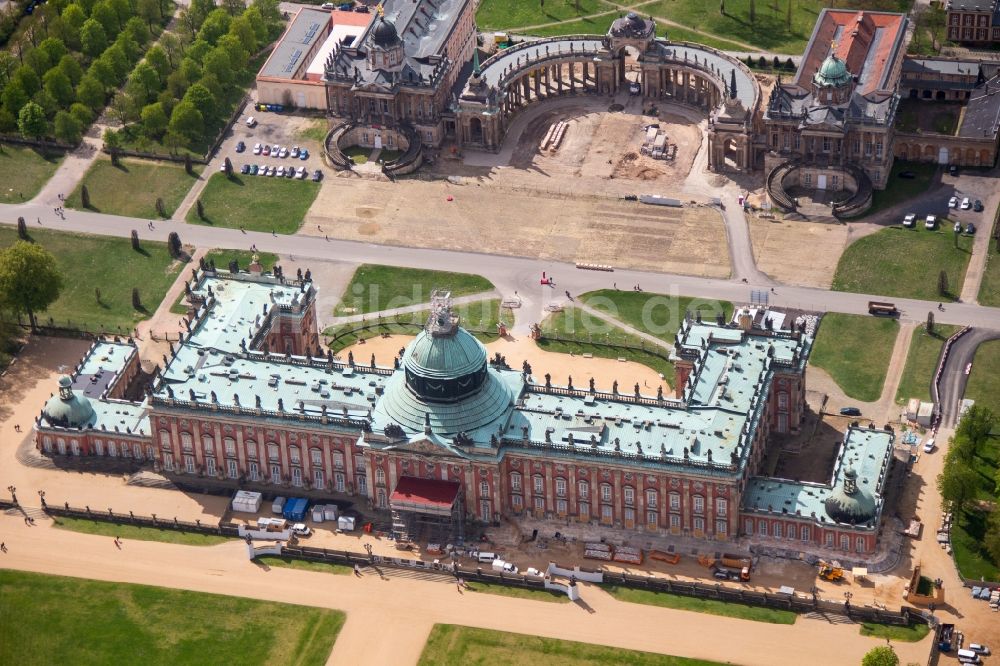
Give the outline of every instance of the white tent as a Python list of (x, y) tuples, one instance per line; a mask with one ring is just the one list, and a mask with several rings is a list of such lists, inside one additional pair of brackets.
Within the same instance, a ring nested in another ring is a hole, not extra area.
[(262, 494), (258, 492), (239, 490), (235, 495), (232, 501), (232, 509), (234, 512), (255, 513), (259, 512), (262, 501)]

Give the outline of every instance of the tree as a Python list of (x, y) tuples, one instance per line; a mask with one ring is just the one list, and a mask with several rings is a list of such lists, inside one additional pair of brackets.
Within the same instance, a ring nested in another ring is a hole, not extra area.
[(144, 21), (137, 16), (133, 16), (126, 21), (124, 32), (140, 47), (148, 43), (151, 38), (151, 34), (150, 29)]
[(49, 63), (53, 65), (57, 64), (64, 56), (68, 55), (68, 50), (64, 42), (60, 39), (53, 37), (49, 37), (42, 41), (37, 48), (45, 53), (48, 58)]
[(170, 62), (164, 49), (159, 45), (154, 45), (146, 52), (145, 61), (151, 65), (158, 75), (161, 81), (165, 79), (170, 74), (171, 70)]
[[(990, 514), (988, 520), (987, 529), (983, 541), (983, 545), (995, 561), (1000, 561), (1000, 510), (994, 509)], [(998, 487), (1000, 487), (1000, 478), (998, 478)], [(1000, 477), (1000, 472), (997, 476)]]
[(103, 107), (106, 99), (105, 88), (97, 79), (88, 74), (80, 82), (76, 89), (76, 95), (78, 100), (95, 112)]
[(233, 176), (233, 166), (231, 161), (229, 157), (226, 157), (224, 163), (224, 167), (226, 175), (231, 179)]
[(65, 111), (58, 111), (54, 120), (54, 136), (59, 140), (69, 144), (76, 144), (81, 140), (83, 132), (83, 126), (76, 117), (69, 112)]
[(91, 208), (91, 204), (90, 200), (89, 191), (86, 185), (84, 184), (81, 189), (81, 202), (83, 207), (87, 209)]
[(95, 299), (98, 304), (101, 304), (102, 300), (101, 301), (102, 297), (101, 291), (99, 287), (95, 287), (94, 294), (95, 292)]
[(27, 95), (32, 96), (38, 92), (41, 88), (41, 80), (37, 72), (29, 66), (25, 65), (21, 65), (13, 74), (12, 81), (20, 83)]
[(80, 6), (75, 3), (71, 3), (63, 11), (61, 15), (65, 29), (65, 38), (69, 45), (75, 48), (79, 48), (81, 44), (81, 27), (87, 18), (86, 14)]
[(141, 311), (143, 309), (140, 296), (139, 290), (137, 287), (133, 287), (132, 292), (132, 307), (137, 310)]
[(69, 112), (81, 125), (83, 127), (89, 126), (93, 121), (94, 115), (90, 108), (86, 105), (78, 102), (70, 106)]
[(926, 323), (925, 327), (926, 331), (929, 335), (933, 335), (934, 331), (934, 315), (932, 311), (928, 311)]
[(15, 314), (27, 314), (33, 332), (37, 330), (36, 313), (44, 311), (58, 298), (63, 286), (63, 279), (53, 255), (39, 245), (21, 240), (9, 247), (0, 251), (0, 305)]
[(27, 229), (26, 222), (24, 217), (18, 217), (17, 222), (17, 227), (18, 237), (23, 240), (28, 240), (28, 234)]
[(116, 42), (107, 48), (100, 57), (99, 60), (106, 62), (114, 73), (116, 83), (123, 81), (131, 69), (130, 60), (124, 48), (120, 42)]
[(165, 209), (165, 205), (162, 198), (158, 197), (155, 203), (155, 207), (159, 216), (163, 218), (167, 218), (168, 216)]
[(18, 129), (22, 136), (31, 139), (36, 139), (45, 135), (48, 128), (45, 113), (41, 106), (32, 101), (24, 105), (21, 109), (18, 115)]
[(91, 13), (91, 19), (100, 23), (104, 30), (105, 34), (109, 39), (113, 39), (119, 32), (121, 28), (117, 14), (107, 1), (103, 1), (96, 4)]
[(137, 15), (146, 22), (151, 31), (154, 21), (162, 20), (162, 12), (158, 0), (138, 0), (137, 7)]
[(962, 417), (955, 431), (956, 437), (967, 437), (971, 444), (972, 454), (979, 454), (982, 446), (986, 443), (996, 423), (996, 418), (994, 414), (989, 408), (976, 404), (969, 408)]
[(196, 200), (196, 204), (197, 214), (200, 219), (205, 220), (205, 213), (203, 204), (200, 198)]
[(948, 281), (946, 272), (942, 270), (939, 272), (937, 289), (940, 296), (948, 296)]
[(138, 251), (141, 249), (140, 246), (139, 237), (137, 231), (133, 229), (131, 232), (131, 245), (133, 250)]
[(45, 73), (43, 78), (44, 82), (44, 90), (62, 107), (67, 107), (75, 101), (75, 95), (72, 82), (67, 75), (62, 72), (60, 68), (54, 68)]
[(68, 54), (61, 58), (58, 65), (59, 71), (66, 75), (70, 81), (74, 86), (78, 85), (83, 76), (83, 71), (76, 58)]
[(957, 511), (961, 511), (971, 499), (975, 497), (979, 482), (977, 473), (969, 466), (965, 460), (957, 459), (949, 459), (946, 463), (944, 469), (937, 479), (938, 489), (943, 499), (952, 503)]
[(900, 662), (898, 657), (891, 646), (887, 645), (873, 648), (867, 652), (863, 658), (862, 666), (898, 666)]
[(142, 103), (144, 104), (150, 101), (160, 87), (160, 78), (156, 70), (148, 62), (141, 62), (137, 64), (130, 77), (130, 83), (134, 82), (133, 85), (138, 86), (142, 92)]
[(792, 0), (787, 0), (786, 17), (786, 29), (790, 31), (792, 27)]
[(178, 233), (171, 231), (168, 236), (168, 250), (171, 257), (176, 258), (180, 257), (182, 247)]
[(168, 119), (162, 105), (158, 102), (146, 106), (142, 109), (141, 116), (142, 123), (147, 135), (151, 137), (160, 137), (166, 129), (168, 124)]
[(222, 8), (217, 8), (212, 11), (203, 23), (198, 34), (198, 38), (204, 40), (210, 44), (216, 44), (220, 37), (228, 32), (231, 22), (231, 15)]
[(0, 95), (0, 101), (2, 101), (4, 108), (13, 115), (17, 115), (24, 106), (30, 101), (30, 97), (24, 89), (23, 85), (19, 81), (11, 80)]
[(119, 132), (109, 128), (105, 130), (102, 138), (105, 146), (108, 150), (111, 157), (112, 164), (116, 166), (118, 165), (118, 155), (122, 142)]
[(233, 71), (234, 67), (230, 57), (224, 48), (219, 47), (209, 52), (205, 57), (203, 61), (203, 71), (207, 74), (213, 75), (221, 84), (227, 84), (233, 81), (234, 73)]
[(193, 175), (193, 166), (190, 154), (185, 152), (184, 158), (184, 162), (185, 172), (189, 175)]
[(169, 131), (183, 137), (189, 142), (196, 140), (200, 138), (204, 129), (204, 118), (202, 113), (189, 101), (185, 100), (176, 105), (171, 115), (171, 119), (168, 126)]
[(89, 18), (82, 26), (80, 30), (80, 34), (81, 48), (84, 54), (92, 58), (97, 58), (107, 47), (107, 34), (102, 24), (93, 18)]
[(749, 17), (751, 24), (755, 23), (756, 17), (755, 0), (750, 0), (749, 5)]

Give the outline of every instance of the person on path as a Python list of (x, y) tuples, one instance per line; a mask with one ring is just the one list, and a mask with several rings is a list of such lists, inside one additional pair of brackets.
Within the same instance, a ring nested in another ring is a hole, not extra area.
[(359, 565), (356, 562), (353, 567), (355, 576), (360, 577), (362, 576)]
[(0, 542), (0, 552), (6, 553), (7, 552), (7, 548), (4, 542)]

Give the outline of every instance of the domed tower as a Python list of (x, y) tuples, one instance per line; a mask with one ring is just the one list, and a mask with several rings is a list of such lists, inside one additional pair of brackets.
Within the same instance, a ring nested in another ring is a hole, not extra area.
[(852, 466), (848, 466), (844, 471), (842, 484), (826, 499), (825, 504), (826, 513), (836, 522), (854, 525), (868, 523), (876, 516), (876, 501), (871, 495), (858, 487), (857, 480), (857, 474)]
[(72, 390), (72, 379), (65, 375), (59, 378), (59, 391), (57, 395), (51, 397), (44, 406), (42, 416), (51, 426), (79, 429), (89, 425), (94, 416), (94, 410), (89, 400), (82, 392)]
[(837, 57), (835, 53), (831, 52), (814, 75), (812, 83), (817, 100), (826, 104), (837, 105), (848, 102), (852, 93), (854, 78), (848, 70), (844, 61)]
[(386, 420), (401, 426), (410, 433), (430, 430), (439, 435), (453, 435), (460, 432), (470, 432), (496, 421), (513, 403), (513, 393), (496, 371), (489, 368), (486, 349), (477, 339), (459, 325), (458, 317), (451, 312), (450, 292), (435, 291), (432, 295), (432, 306), (427, 325), (404, 352), (401, 364), (402, 372), (397, 372), (388, 382), (384, 396), (377, 405), (376, 412), (382, 412)]
[(397, 31), (393, 22), (385, 17), (381, 4), (377, 9), (378, 15), (370, 32), (367, 45), (369, 65), (374, 70), (399, 71), (402, 67), (404, 60), (403, 42)]

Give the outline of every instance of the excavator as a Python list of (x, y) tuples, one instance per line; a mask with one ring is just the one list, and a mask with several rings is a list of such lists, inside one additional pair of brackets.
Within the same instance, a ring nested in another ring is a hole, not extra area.
[(819, 577), (828, 581), (835, 582), (843, 579), (844, 575), (843, 570), (840, 566), (836, 566), (825, 562), (820, 562), (818, 572)]

